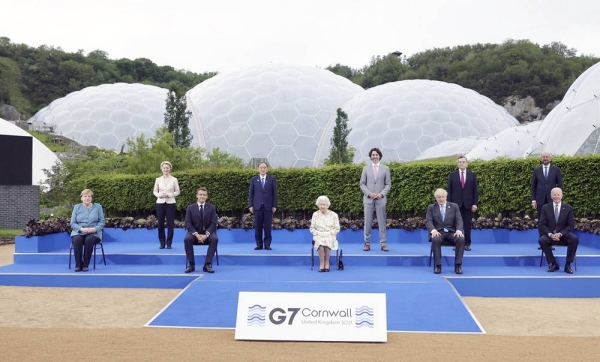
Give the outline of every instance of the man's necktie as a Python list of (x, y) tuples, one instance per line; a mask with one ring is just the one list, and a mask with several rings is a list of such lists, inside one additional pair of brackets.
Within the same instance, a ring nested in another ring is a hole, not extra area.
[(544, 177), (547, 181), (548, 173), (548, 167), (544, 167)]
[(463, 190), (465, 186), (465, 178), (464, 171), (461, 171), (461, 183)]
[(559, 205), (555, 204), (554, 211), (555, 217), (555, 221), (558, 222), (559, 215), (559, 211), (558, 206)]
[(377, 180), (378, 174), (378, 165), (374, 165), (373, 167), (373, 171), (375, 180)]
[(263, 177), (261, 177), (261, 182), (263, 190), (264, 189), (265, 183), (265, 178)]
[(445, 208), (444, 206), (440, 206), (440, 210), (443, 223), (445, 220)]
[(201, 204), (200, 207), (200, 219), (203, 220), (204, 213), (203, 204)]

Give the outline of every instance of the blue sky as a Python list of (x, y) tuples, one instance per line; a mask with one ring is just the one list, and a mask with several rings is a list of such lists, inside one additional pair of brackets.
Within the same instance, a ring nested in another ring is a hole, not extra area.
[(197, 1), (85, 0), (4, 0), (0, 6), (3, 15), (0, 24), (0, 35), (31, 46), (50, 45), (72, 52), (82, 48), (86, 53), (98, 49), (106, 51), (112, 59), (145, 57), (160, 65), (167, 65), (196, 72), (214, 71), (225, 72), (260, 63), (286, 63), (322, 67), (338, 63), (360, 68), (368, 64), (373, 55), (384, 55), (397, 50), (409, 55), (432, 48), (479, 43), (500, 43), (508, 39), (528, 39), (540, 45), (559, 41), (583, 54), (600, 56), (600, 0), (558, 0), (507, 0), (501, 1), (457, 0), (452, 1), (430, 0), (415, 1), (389, 0), (305, 0), (301, 1), (271, 0), (238, 1), (228, 0)]

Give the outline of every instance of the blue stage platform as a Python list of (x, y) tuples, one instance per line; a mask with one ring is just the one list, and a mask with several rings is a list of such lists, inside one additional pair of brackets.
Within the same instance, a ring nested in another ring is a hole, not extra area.
[[(580, 244), (577, 255), (577, 270), (573, 276), (563, 272), (547, 273), (545, 259), (540, 267), (540, 252), (537, 248), (537, 231), (473, 230), (473, 250), (465, 252), (462, 275), (453, 274), (453, 248), (443, 247), (443, 273), (436, 276), (428, 265), (430, 248), (425, 231), (388, 230), (390, 252), (381, 251), (375, 238), (370, 252), (362, 252), (362, 231), (344, 230), (339, 238), (344, 257), (345, 271), (333, 269), (328, 273), (318, 273), (317, 268), (310, 270), (310, 235), (307, 230), (288, 231), (280, 230), (274, 232), (273, 250), (254, 251), (253, 231), (233, 230), (219, 230), (219, 265), (213, 262), (216, 274), (185, 273), (185, 255), (182, 244), (183, 230), (176, 230), (173, 249), (158, 249), (155, 230), (135, 230), (105, 229), (104, 245), (107, 265), (102, 264), (102, 257), (98, 250), (96, 269), (86, 273), (76, 273), (68, 268), (70, 237), (65, 233), (33, 238), (18, 237), (16, 242), (14, 264), (0, 267), (0, 285), (54, 287), (177, 288), (183, 292), (147, 325), (155, 327), (234, 328), (237, 296), (240, 291), (323, 292), (369, 292), (386, 293), (389, 331), (468, 333), (485, 333), (460, 296), (508, 297), (600, 297), (600, 236), (580, 233)], [(201, 264), (206, 250), (204, 246), (195, 246), (197, 263)], [(558, 247), (555, 253), (563, 266), (566, 248)], [(201, 310), (189, 300), (203, 299)]]

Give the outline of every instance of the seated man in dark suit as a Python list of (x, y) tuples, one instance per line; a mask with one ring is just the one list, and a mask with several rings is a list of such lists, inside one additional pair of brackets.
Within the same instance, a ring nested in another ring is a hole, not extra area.
[(546, 256), (549, 267), (547, 272), (553, 272), (559, 270), (560, 268), (552, 252), (552, 245), (560, 243), (567, 244), (566, 264), (564, 270), (567, 274), (573, 274), (570, 264), (574, 260), (578, 244), (578, 237), (573, 232), (575, 224), (573, 210), (572, 206), (562, 202), (563, 193), (561, 189), (557, 187), (551, 190), (551, 197), (553, 202), (546, 204), (542, 207), (539, 222), (539, 228), (540, 234), (539, 243)]
[(426, 219), (426, 227), (430, 234), (435, 263), (434, 274), (441, 274), (441, 245), (443, 241), (451, 241), (455, 246), (455, 274), (462, 274), (462, 262), (465, 245), (465, 239), (462, 231), (463, 225), (460, 209), (457, 204), (451, 202), (447, 202), (447, 192), (443, 189), (439, 188), (434, 193), (436, 203), (429, 205), (427, 210)]
[(209, 193), (205, 187), (200, 187), (197, 191), (197, 203), (190, 204), (187, 208), (185, 220), (185, 226), (188, 232), (184, 239), (186, 257), (189, 262), (189, 266), (185, 271), (185, 273), (195, 272), (195, 261), (193, 245), (208, 244), (208, 248), (204, 265), (203, 271), (207, 273), (214, 273), (212, 266), (212, 260), (216, 250), (218, 242), (217, 231), (218, 218), (215, 206), (206, 202)]

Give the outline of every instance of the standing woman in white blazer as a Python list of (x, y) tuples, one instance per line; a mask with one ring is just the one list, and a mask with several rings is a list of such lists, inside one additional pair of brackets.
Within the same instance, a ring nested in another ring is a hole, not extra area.
[[(172, 165), (169, 161), (164, 161), (159, 165), (163, 175), (157, 178), (155, 182), (153, 192), (157, 199), (158, 236), (160, 244), (160, 249), (166, 248), (171, 250), (174, 231), (174, 222), (176, 211), (176, 202), (175, 197), (179, 195), (180, 191), (177, 178), (176, 178), (171, 175)], [(164, 230), (165, 218), (166, 217), (168, 232), (166, 238)]]

